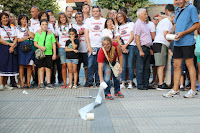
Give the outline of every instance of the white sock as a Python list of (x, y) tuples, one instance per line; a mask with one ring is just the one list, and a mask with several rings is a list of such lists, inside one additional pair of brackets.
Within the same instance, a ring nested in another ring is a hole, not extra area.
[(184, 86), (182, 85), (180, 85), (180, 88), (184, 88)]

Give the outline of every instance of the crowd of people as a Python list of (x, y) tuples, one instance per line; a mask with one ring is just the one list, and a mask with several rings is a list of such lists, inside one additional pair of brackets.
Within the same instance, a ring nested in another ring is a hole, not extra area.
[[(73, 19), (73, 7), (67, 6), (65, 12), (59, 12), (57, 20), (52, 10), (48, 10), (41, 12), (38, 7), (34, 6), (31, 9), (31, 19), (25, 14), (19, 14), (17, 21), (8, 10), (3, 10), (0, 16), (0, 90), (11, 90), (19, 84), (18, 87), (23, 88), (33, 88), (35, 84), (39, 89), (54, 89), (54, 84), (56, 80), (56, 71), (58, 83), (62, 85), (61, 89), (76, 89), (79, 85), (79, 74), (82, 63), (85, 71), (85, 83), (84, 87), (90, 87), (95, 86), (99, 87), (100, 83), (105, 82), (108, 86), (105, 90), (105, 99), (112, 100), (111, 90), (112, 80), (114, 88), (114, 96), (121, 98), (125, 97), (120, 90), (125, 88), (132, 89), (136, 86), (138, 90), (158, 89), (156, 90), (170, 90), (162, 97), (174, 97), (179, 95), (181, 90), (187, 90), (185, 83), (186, 75), (190, 81), (189, 92), (183, 97), (187, 98), (194, 97), (200, 89), (200, 83), (196, 90), (196, 77), (200, 77), (200, 71), (196, 74), (196, 65), (200, 66), (200, 56), (194, 57), (195, 44), (200, 45), (200, 40), (196, 42), (195, 38), (200, 37), (200, 27), (198, 13), (196, 7), (184, 0), (176, 0), (177, 9), (171, 4), (166, 5), (164, 14), (155, 14), (152, 21), (148, 14), (147, 9), (141, 8), (137, 10), (137, 20), (134, 24), (127, 15), (127, 9), (122, 7), (118, 11), (114, 10), (110, 10), (105, 19), (101, 15), (101, 8), (98, 6), (92, 6), (92, 15), (90, 15), (90, 5), (84, 3), (82, 7), (82, 12), (77, 12)], [(36, 58), (36, 52), (39, 50), (43, 51), (45, 57), (41, 59)], [(176, 34), (175, 39), (169, 41), (166, 37), (170, 34)], [(112, 67), (119, 64), (118, 72), (119, 76), (115, 74)], [(153, 81), (149, 83), (150, 74), (152, 69)], [(10, 77), (11, 85), (7, 85), (8, 77)], [(67, 74), (69, 77), (69, 82), (67, 85)], [(14, 80), (17, 75), (18, 83)], [(135, 77), (137, 84), (132, 81)], [(33, 80), (31, 84), (31, 76)]]

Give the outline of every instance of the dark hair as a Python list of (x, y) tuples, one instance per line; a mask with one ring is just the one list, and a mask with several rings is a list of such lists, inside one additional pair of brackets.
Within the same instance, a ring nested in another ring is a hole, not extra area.
[(46, 22), (48, 25), (48, 21), (46, 19), (42, 19), (41, 21), (40, 19), (40, 26), (42, 22)]
[(6, 9), (5, 8), (2, 12), (2, 13), (6, 13), (6, 11), (10, 13), (10, 11)]
[(83, 10), (83, 6), (87, 5), (89, 8), (90, 11), (90, 5), (88, 4), (83, 4), (82, 7)]
[(107, 25), (107, 21), (110, 20), (112, 21), (115, 26), (115, 23), (113, 19), (111, 18), (107, 18), (105, 22), (104, 28), (105, 28), (109, 27)]
[[(116, 20), (119, 13), (120, 14), (121, 14), (124, 19), (125, 23), (129, 21), (128, 20), (127, 17), (125, 13), (120, 11), (116, 16)], [(117, 21), (119, 26), (121, 25), (122, 24), (118, 22), (118, 19)]]
[(149, 16), (148, 15), (148, 20), (151, 21), (151, 17)]
[(123, 12), (127, 15), (128, 12), (126, 8), (124, 7), (123, 7), (119, 8), (118, 12), (119, 10)]
[(168, 9), (168, 11), (173, 12), (175, 11), (173, 4), (168, 4), (167, 6), (166, 4), (165, 10)]
[(54, 14), (52, 10), (48, 9), (46, 11), (47, 13), (50, 12), (53, 14)]
[[(0, 14), (0, 26), (2, 29), (2, 25), (1, 20), (3, 15), (7, 16), (9, 19), (9, 15), (7, 13), (3, 12)], [(9, 20), (7, 25), (10, 29), (10, 23)]]
[(82, 15), (83, 19), (84, 17), (84, 16), (82, 12), (77, 12), (75, 15), (75, 19), (77, 15)]
[[(72, 7), (70, 6), (67, 6), (65, 10), (66, 11), (68, 7)], [(72, 8), (72, 9), (73, 9), (74, 8)]]
[(39, 21), (40, 21), (43, 14), (46, 14), (47, 18), (47, 21), (49, 21), (49, 16), (47, 12), (40, 12), (38, 15), (38, 17)]
[(75, 28), (70, 28), (68, 32), (68, 33), (73, 32), (75, 33), (75, 38), (78, 38), (77, 31)]
[(101, 12), (101, 8), (98, 6), (93, 6), (92, 9), (97, 8), (99, 9), (99, 12)]
[(28, 16), (25, 14), (21, 14), (20, 16), (19, 14), (18, 21), (18, 25), (21, 25), (21, 19), (25, 17), (26, 17), (27, 21), (27, 25), (28, 23)]

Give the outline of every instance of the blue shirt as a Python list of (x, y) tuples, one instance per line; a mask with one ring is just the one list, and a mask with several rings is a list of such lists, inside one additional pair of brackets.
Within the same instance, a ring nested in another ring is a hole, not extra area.
[[(182, 12), (178, 18), (177, 20), (177, 17), (181, 10), (180, 9), (180, 8), (177, 9), (175, 13), (176, 13), (176, 16), (174, 20), (174, 23), (176, 23), (176, 26), (175, 33), (181, 32), (185, 31), (191, 27), (196, 23), (199, 22), (198, 13), (196, 7), (195, 7), (192, 5), (186, 5), (185, 9)], [(183, 36), (182, 38), (177, 41), (175, 41), (174, 46), (190, 46), (195, 44), (194, 33), (195, 32), (192, 32), (188, 34)]]

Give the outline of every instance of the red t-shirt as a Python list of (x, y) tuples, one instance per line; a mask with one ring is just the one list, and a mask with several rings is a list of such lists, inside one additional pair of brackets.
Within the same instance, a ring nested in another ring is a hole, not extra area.
[[(97, 62), (104, 63), (104, 61), (108, 62), (108, 61), (104, 53), (102, 48), (101, 48), (98, 53), (97, 60)], [(113, 46), (115, 47), (115, 54), (113, 62), (115, 62), (117, 57), (118, 57), (118, 54), (117, 49), (118, 43), (117, 42), (113, 42)]]

